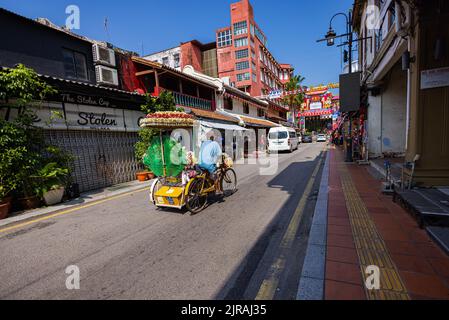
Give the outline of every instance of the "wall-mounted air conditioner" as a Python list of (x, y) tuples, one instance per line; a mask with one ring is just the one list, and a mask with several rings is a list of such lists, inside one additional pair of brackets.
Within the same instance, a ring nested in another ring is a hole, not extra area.
[(118, 75), (117, 70), (107, 67), (99, 65), (95, 67), (96, 75), (96, 80), (98, 84), (102, 84), (118, 86)]
[(93, 49), (93, 59), (95, 63), (115, 67), (116, 65), (115, 54), (114, 50), (110, 49), (111, 48), (104, 47), (98, 44), (93, 44), (92, 51)]

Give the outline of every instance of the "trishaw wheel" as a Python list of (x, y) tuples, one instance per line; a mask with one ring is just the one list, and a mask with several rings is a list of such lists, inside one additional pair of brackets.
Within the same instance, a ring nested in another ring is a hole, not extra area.
[(229, 169), (226, 169), (221, 178), (221, 187), (223, 194), (225, 197), (230, 196), (236, 192), (237, 190), (237, 177), (235, 172), (233, 169), (227, 168)]
[(203, 179), (196, 179), (190, 184), (186, 199), (186, 207), (189, 211), (192, 214), (196, 214), (203, 210), (205, 207), (207, 203), (207, 195), (202, 194), (201, 195), (203, 186), (202, 187), (203, 181)]
[(153, 183), (151, 187), (150, 188), (150, 199), (153, 204), (156, 204), (155, 194), (162, 186), (162, 182), (161, 182), (158, 177)]

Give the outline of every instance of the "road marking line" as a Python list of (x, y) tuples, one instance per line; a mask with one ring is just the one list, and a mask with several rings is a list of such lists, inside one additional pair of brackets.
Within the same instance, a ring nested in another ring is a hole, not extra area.
[(8, 227), (0, 229), (0, 233), (3, 233), (9, 231), (26, 226), (32, 224), (43, 221), (60, 216), (77, 211), (83, 209), (88, 208), (112, 200), (124, 197), (129, 195), (135, 193), (146, 191), (150, 189), (150, 186), (145, 188), (136, 190), (103, 199), (99, 200), (83, 205), (52, 214), (44, 216), (45, 217), (35, 219)]
[(320, 167), (324, 157), (321, 155), (308, 182), (292, 218), (283, 237), (279, 247), (279, 253), (267, 273), (267, 276), (262, 283), (255, 300), (272, 300), (275, 294), (281, 275), (286, 263), (288, 251), (292, 246), (298, 230), (308, 198), (311, 192)]

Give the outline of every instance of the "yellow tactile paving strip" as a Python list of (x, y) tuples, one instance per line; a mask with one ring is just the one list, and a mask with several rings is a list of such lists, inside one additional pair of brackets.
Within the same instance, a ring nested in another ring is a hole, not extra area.
[(380, 270), (380, 290), (369, 290), (365, 287), (367, 299), (372, 300), (410, 300), (408, 293), (395, 264), (390, 256), (385, 243), (378, 232), (374, 222), (371, 218), (366, 207), (361, 198), (353, 182), (348, 169), (345, 164), (340, 164), (338, 168), (344, 194), (354, 240), (361, 268), (362, 278), (365, 279), (368, 275), (364, 272), (368, 266), (377, 266)]

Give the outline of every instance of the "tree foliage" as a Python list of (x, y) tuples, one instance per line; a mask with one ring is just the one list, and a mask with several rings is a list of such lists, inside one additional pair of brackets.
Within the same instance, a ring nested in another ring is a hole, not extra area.
[(36, 102), (58, 92), (45, 82), (41, 80), (35, 71), (20, 64), (16, 68), (0, 70), (0, 99), (3, 107), (20, 107), (18, 117), (12, 121), (0, 120), (0, 200), (15, 190), (25, 195), (33, 195), (40, 186), (36, 181), (31, 178), (37, 172), (51, 162), (55, 163), (63, 168), (69, 168), (68, 163), (71, 157), (55, 146), (46, 145), (42, 129), (34, 126), (35, 113), (27, 107)]
[[(180, 108), (177, 108), (175, 100), (172, 93), (167, 91), (163, 91), (159, 96), (155, 97), (147, 94), (145, 104), (141, 106), (141, 110), (146, 114), (149, 114), (157, 112), (170, 111), (184, 111)], [(138, 133), (139, 137), (139, 141), (135, 145), (135, 154), (136, 158), (142, 161), (150, 145), (153, 138), (159, 131), (148, 128), (143, 128)]]
[(13, 100), (13, 104), (17, 107), (24, 107), (37, 100), (40, 101), (44, 99), (48, 96), (57, 93), (55, 89), (40, 79), (37, 73), (32, 69), (27, 67), (22, 64), (18, 64), (15, 68), (0, 70), (0, 99), (9, 104)]
[[(304, 101), (304, 94), (301, 90), (299, 92), (293, 95), (289, 95), (283, 98), (283, 102), (289, 106), (292, 112), (300, 107)], [(299, 75), (294, 75), (296, 76), (291, 77), (289, 81), (285, 84), (285, 91), (296, 91), (302, 88), (302, 83), (305, 79), (305, 78)]]

